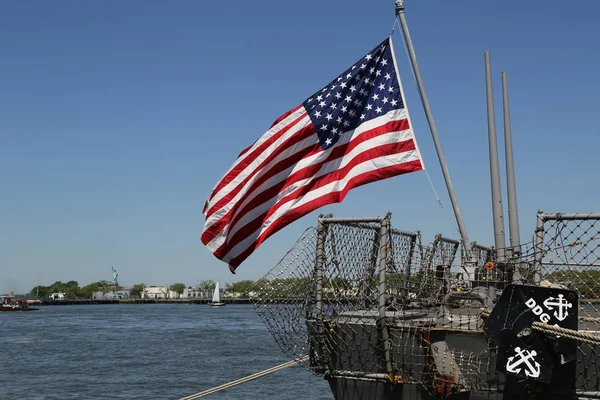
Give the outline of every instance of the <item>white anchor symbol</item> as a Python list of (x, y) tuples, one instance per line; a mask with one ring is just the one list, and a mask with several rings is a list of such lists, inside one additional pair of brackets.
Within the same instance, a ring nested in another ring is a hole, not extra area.
[[(538, 353), (534, 350), (530, 352), (526, 349), (521, 350), (519, 346), (515, 348), (516, 355), (508, 359), (506, 366), (507, 372), (509, 372), (517, 374), (521, 372), (521, 368), (516, 368), (523, 363), (527, 364), (528, 369), (524, 371), (526, 376), (535, 378), (539, 377), (541, 372), (540, 365), (534, 358)], [(519, 360), (512, 362), (518, 355), (520, 358)], [(529, 361), (532, 360), (535, 364), (535, 366)]]
[(553, 315), (560, 321), (566, 320), (568, 313), (567, 308), (572, 308), (572, 304), (568, 302), (568, 301), (564, 299), (563, 294), (559, 294), (556, 303), (551, 301), (556, 299), (553, 296), (545, 300), (543, 303), (549, 310), (553, 310), (553, 306), (557, 306), (559, 311), (555, 311)]

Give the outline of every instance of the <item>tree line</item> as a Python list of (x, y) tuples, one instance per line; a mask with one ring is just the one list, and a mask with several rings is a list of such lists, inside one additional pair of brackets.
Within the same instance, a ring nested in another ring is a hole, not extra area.
[[(43, 299), (49, 297), (54, 293), (63, 293), (66, 299), (88, 299), (92, 298), (93, 294), (100, 292), (103, 294), (118, 292), (124, 288), (120, 285), (115, 285), (114, 282), (103, 280), (91, 283), (85, 286), (80, 287), (77, 281), (72, 280), (67, 282), (57, 281), (48, 286), (38, 285), (32, 288), (29, 294), (31, 297), (35, 297)], [(254, 282), (251, 280), (242, 280), (242, 281), (225, 284), (225, 291), (231, 293), (238, 293), (242, 295), (246, 295), (250, 287)], [(195, 289), (205, 294), (210, 293), (215, 289), (216, 283), (212, 280), (202, 280), (196, 285)], [(193, 286), (187, 286), (183, 283), (175, 283), (166, 287), (167, 293), (172, 292), (181, 295), (186, 288), (193, 289)], [(141, 297), (143, 292), (148, 286), (144, 283), (139, 283), (132, 286), (129, 292), (131, 297)]]

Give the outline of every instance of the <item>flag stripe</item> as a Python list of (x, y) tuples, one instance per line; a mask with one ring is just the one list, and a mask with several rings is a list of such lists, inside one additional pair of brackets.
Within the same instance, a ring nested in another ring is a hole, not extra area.
[(247, 149), (243, 151), (230, 169), (214, 188), (209, 202), (212, 202), (214, 195), (220, 192), (223, 187), (227, 185), (241, 172), (246, 168), (250, 166), (252, 162), (270, 146), (278, 140), (287, 137), (286, 133), (294, 127), (298, 122), (306, 117), (305, 111), (301, 105), (287, 112), (288, 116), (278, 123), (272, 126), (260, 139)]
[(325, 204), (329, 204), (341, 202), (345, 197), (349, 190), (365, 184), (373, 182), (379, 179), (384, 179), (402, 174), (422, 170), (421, 163), (417, 156), (416, 150), (404, 155), (415, 159), (402, 162), (402, 163), (383, 168), (377, 168), (377, 179), (373, 175), (373, 171), (368, 171), (349, 177), (346, 184), (339, 191), (329, 191), (325, 190), (321, 196), (312, 198), (308, 201), (304, 201), (284, 211), (280, 211), (280, 216), (265, 222), (266, 227), (256, 231), (248, 237), (236, 247), (232, 248), (229, 254), (221, 256), (223, 260), (229, 263), (231, 268), (234, 270), (257, 248), (270, 236), (288, 224), (312, 211), (321, 207)]
[[(321, 177), (309, 180), (306, 184), (284, 197), (270, 200), (271, 206), (262, 214), (253, 218), (250, 222), (243, 221), (242, 223), (232, 226), (229, 232), (227, 243), (227, 247), (235, 249), (235, 246), (261, 227), (269, 226), (272, 222), (272, 216), (282, 214), (280, 209), (284, 210), (296, 203), (296, 200), (301, 201), (310, 200), (314, 195), (318, 195), (331, 186), (345, 181), (351, 173), (355, 172), (360, 166), (377, 159), (376, 155), (386, 154), (388, 158), (405, 153), (407, 157), (414, 157), (414, 153), (415, 147), (412, 141), (399, 142), (401, 143), (396, 142), (372, 148), (359, 154), (341, 168), (334, 168), (334, 172), (322, 175)], [(376, 175), (373, 180), (381, 179)], [(389, 164), (389, 159), (384, 162)], [(216, 251), (216, 254), (222, 255)]]
[[(214, 237), (228, 225), (232, 215), (238, 210), (261, 195), (260, 188), (265, 184), (270, 185), (269, 180), (281, 175), (283, 180), (289, 174), (289, 170), (293, 168), (302, 159), (320, 150), (319, 144), (313, 144), (312, 147), (305, 147), (294, 153), (274, 154), (272, 162), (263, 169), (254, 171), (216, 204), (214, 208), (221, 211), (211, 215), (215, 221), (210, 227), (202, 236), (202, 241), (206, 244), (213, 240)], [(287, 159), (279, 160), (288, 154)]]

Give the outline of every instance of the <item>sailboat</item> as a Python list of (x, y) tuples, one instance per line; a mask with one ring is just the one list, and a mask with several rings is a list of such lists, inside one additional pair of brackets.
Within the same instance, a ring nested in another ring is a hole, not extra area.
[(223, 306), (226, 304), (222, 302), (220, 300), (220, 295), (219, 282), (217, 281), (215, 286), (211, 303), (208, 304), (211, 306)]

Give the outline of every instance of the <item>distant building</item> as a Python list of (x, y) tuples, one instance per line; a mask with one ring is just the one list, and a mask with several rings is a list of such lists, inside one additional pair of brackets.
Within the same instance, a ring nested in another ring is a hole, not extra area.
[(142, 294), (141, 298), (150, 299), (159, 299), (174, 298), (178, 295), (176, 293), (169, 290), (168, 286), (151, 286), (145, 288)]
[(61, 292), (56, 292), (58, 293), (53, 293), (48, 296), (50, 300), (64, 300), (66, 296), (65, 295), (65, 294)]

